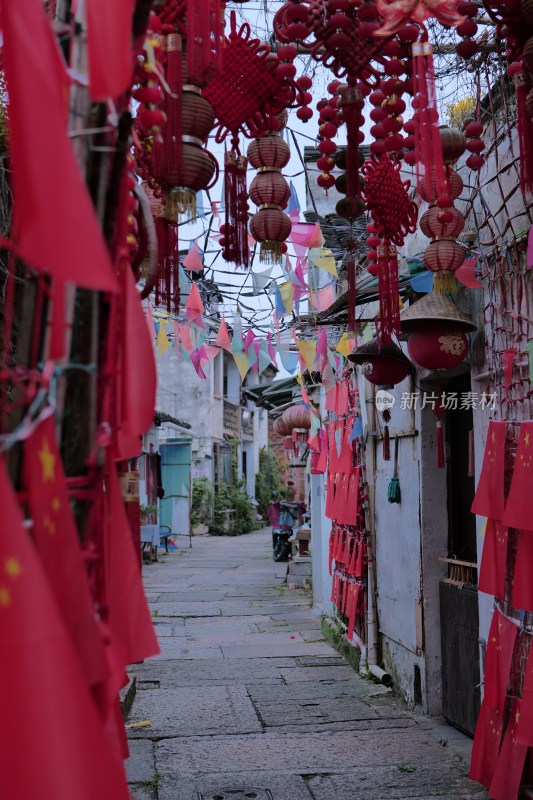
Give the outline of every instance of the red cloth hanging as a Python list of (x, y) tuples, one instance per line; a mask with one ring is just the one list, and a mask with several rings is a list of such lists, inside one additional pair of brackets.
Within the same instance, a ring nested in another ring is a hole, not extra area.
[(79, 661), (38, 558), (37, 553), (25, 529), (22, 516), (9, 480), (4, 459), (0, 463), (0, 494), (2, 498), (3, 523), (0, 529), (0, 562), (3, 566), (0, 609), (2, 620), (2, 657), (0, 661), (0, 682), (6, 688), (2, 704), (2, 721), (10, 735), (3, 738), (1, 759), (10, 768), (2, 769), (0, 776), (0, 796), (4, 798), (35, 798), (36, 786), (41, 800), (57, 800), (62, 797), (71, 797), (77, 800), (128, 800), (129, 793), (122, 763), (111, 751)]
[[(507, 558), (508, 528), (500, 522), (489, 518), (487, 521), (480, 568), (478, 584), (479, 590), (502, 600), (504, 599)], [(517, 606), (524, 609), (524, 606)]]
[(485, 667), (484, 684), (485, 693), (484, 698), (489, 706), (496, 709), (503, 714), (509, 677), (515, 642), (518, 631), (518, 626), (502, 614), (499, 609), (495, 608), (489, 632)]
[(68, 496), (61, 457), (57, 448), (53, 415), (49, 415), (35, 430), (25, 444), (23, 465), (24, 481), (28, 494), (28, 503), (33, 522), (32, 535), (43, 569), (47, 577), (84, 671), (88, 685), (104, 682), (107, 674), (103, 644), (96, 622), (94, 602), (91, 596), (78, 535)]
[(93, 101), (104, 101), (110, 98), (116, 98), (126, 92), (131, 86), (134, 64), (132, 48), (132, 27), (134, 4), (133, 0), (96, 0), (86, 0), (89, 73), (89, 92)]
[[(14, 202), (13, 236), (18, 256), (34, 267), (62, 280), (92, 289), (115, 291), (116, 283), (110, 259), (97, 218), (67, 133), (66, 113), (69, 81), (55, 37), (40, 0), (4, 1), (0, 4), (0, 24), (3, 34), (3, 59), (9, 96), (9, 120)], [(53, 186), (53, 202), (49, 195)]]
[[(531, 492), (531, 484), (533, 473), (533, 422), (521, 422), (519, 439), (512, 479), (502, 521), (508, 526), (528, 530), (533, 530), (533, 517), (530, 504)], [(503, 464), (501, 470), (503, 471)]]
[(504, 469), (505, 445), (507, 425), (503, 422), (490, 421), (489, 425), (481, 473), (473, 502), (471, 508), (472, 513), (493, 518), (497, 520), (502, 520), (504, 515)]

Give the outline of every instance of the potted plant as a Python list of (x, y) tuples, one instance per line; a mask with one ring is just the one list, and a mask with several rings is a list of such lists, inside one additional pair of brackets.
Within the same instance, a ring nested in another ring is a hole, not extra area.
[(149, 504), (145, 505), (141, 504), (140, 507), (140, 517), (141, 525), (152, 524), (157, 524), (157, 513), (158, 509), (157, 504)]
[(211, 518), (211, 507), (212, 489), (210, 479), (204, 478), (193, 479), (191, 514), (191, 527), (193, 535), (200, 535), (208, 532)]

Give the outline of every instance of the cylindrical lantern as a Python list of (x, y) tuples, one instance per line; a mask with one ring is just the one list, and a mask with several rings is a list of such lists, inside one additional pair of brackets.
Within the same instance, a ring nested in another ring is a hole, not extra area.
[[(284, 243), (290, 233), (292, 226), (290, 219), (283, 211), (290, 197), (290, 188), (281, 171), (289, 161), (291, 151), (278, 132), (270, 132), (266, 137), (253, 141), (248, 148), (247, 155), (250, 163), (258, 172), (251, 185), (249, 193), (250, 198), (259, 209), (253, 216), (250, 223), (250, 231), (255, 240), (260, 243), (260, 261), (264, 263), (280, 263), (284, 250)], [(276, 120), (282, 128), (286, 123), (286, 115), (278, 115)]]

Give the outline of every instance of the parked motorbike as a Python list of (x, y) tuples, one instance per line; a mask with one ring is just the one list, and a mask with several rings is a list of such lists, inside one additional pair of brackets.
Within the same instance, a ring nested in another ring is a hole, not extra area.
[(287, 501), (277, 501), (272, 503), (269, 509), (269, 520), (272, 525), (272, 535), (273, 557), (274, 561), (278, 562), (289, 561), (291, 554), (291, 545), (290, 540), (293, 534), (294, 529), (298, 523), (302, 512), (301, 504), (297, 502)]

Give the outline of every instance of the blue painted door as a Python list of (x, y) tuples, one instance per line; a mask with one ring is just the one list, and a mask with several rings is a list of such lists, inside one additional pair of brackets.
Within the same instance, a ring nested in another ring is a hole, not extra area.
[(160, 443), (162, 475), (162, 481), (165, 495), (160, 504), (160, 524), (163, 530), (170, 530), (175, 535), (189, 535), (190, 531), (191, 475), (191, 439), (167, 439), (165, 443)]

